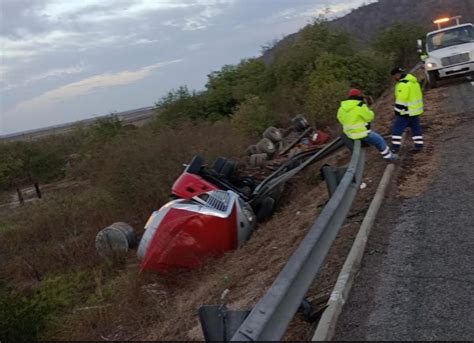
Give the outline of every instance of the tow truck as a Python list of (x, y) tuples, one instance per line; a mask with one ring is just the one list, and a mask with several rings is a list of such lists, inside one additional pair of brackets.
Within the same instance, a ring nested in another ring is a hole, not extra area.
[(140, 271), (151, 270), (157, 272), (166, 272), (173, 269), (189, 269), (197, 267), (209, 259), (221, 256), (226, 252), (243, 246), (257, 227), (257, 222), (262, 222), (270, 217), (282, 195), (285, 185), (291, 178), (310, 165), (330, 155), (344, 145), (340, 137), (322, 147), (299, 152), (287, 157), (274, 171), (259, 182), (246, 175), (238, 175), (234, 172), (230, 172), (233, 168), (230, 160), (220, 157), (211, 164), (206, 166), (204, 159), (198, 155), (193, 158), (172, 186), (172, 200), (153, 213), (147, 222), (137, 252), (140, 263)]
[[(424, 66), (426, 77), (431, 88), (435, 88), (439, 80), (449, 77), (468, 75), (474, 76), (474, 27), (472, 23), (460, 24), (461, 15), (453, 17), (447, 17), (436, 19), (433, 23), (437, 25), (437, 30), (428, 33), (426, 37), (425, 48), (427, 58), (424, 60)], [(423, 43), (420, 38), (417, 43), (419, 53), (423, 53)], [(455, 21), (455, 25), (444, 27), (442, 25)]]

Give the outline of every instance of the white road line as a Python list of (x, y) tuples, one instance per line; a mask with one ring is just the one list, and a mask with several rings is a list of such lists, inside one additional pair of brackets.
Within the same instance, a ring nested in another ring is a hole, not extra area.
[(472, 80), (471, 85), (474, 86), (474, 81), (473, 82)]

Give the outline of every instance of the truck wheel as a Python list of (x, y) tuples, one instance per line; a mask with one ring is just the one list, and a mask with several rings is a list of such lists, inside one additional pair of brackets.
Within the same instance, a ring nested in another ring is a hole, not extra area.
[(301, 132), (308, 128), (309, 126), (308, 122), (307, 121), (304, 117), (300, 116), (292, 119), (292, 123), (294, 127), (296, 130)]
[(234, 175), (237, 165), (237, 163), (236, 162), (231, 160), (227, 160), (222, 167), (219, 173), (227, 179), (229, 179)]
[(254, 190), (257, 184), (255, 180), (250, 176), (245, 176), (241, 178), (241, 183), (245, 186), (249, 187), (252, 191)]
[(428, 73), (428, 82), (431, 89), (433, 89), (437, 87), (437, 76), (436, 72), (432, 71), (431, 71), (429, 72)]
[(252, 177), (248, 176), (244, 176), (246, 177), (242, 177), (239, 181), (239, 188), (242, 193), (249, 197), (250, 197), (256, 186), (256, 182), (255, 181)]
[(125, 259), (129, 248), (135, 246), (137, 240), (135, 231), (134, 231), (133, 227), (126, 223), (120, 222), (116, 222), (100, 231), (96, 236), (95, 245), (97, 253), (104, 259), (121, 260)]
[(257, 154), (257, 150), (256, 145), (251, 145), (246, 149), (245, 153), (249, 156), (254, 155), (252, 154)]
[(282, 138), (282, 134), (279, 129), (278, 129), (274, 127), (270, 127), (266, 129), (263, 134), (263, 137), (266, 138), (270, 139), (272, 142), (277, 143), (281, 141), (283, 137)]
[(187, 166), (185, 170), (188, 173), (199, 175), (199, 173), (203, 165), (204, 161), (203, 157), (196, 155)]
[(259, 208), (256, 213), (258, 222), (262, 222), (268, 220), (272, 215), (275, 209), (275, 200), (271, 197), (267, 197), (265, 198), (264, 198)]
[(265, 166), (266, 162), (267, 162), (268, 156), (268, 155), (264, 153), (262, 154), (252, 154), (254, 155), (250, 156), (250, 159), (249, 163), (251, 167), (260, 167)]
[(267, 138), (263, 138), (256, 144), (256, 148), (258, 153), (265, 153), (269, 155), (271, 155), (275, 153), (276, 151), (276, 147), (274, 143), (269, 139)]
[(213, 163), (211, 167), (215, 172), (220, 173), (222, 168), (226, 162), (228, 160), (222, 157), (218, 157)]

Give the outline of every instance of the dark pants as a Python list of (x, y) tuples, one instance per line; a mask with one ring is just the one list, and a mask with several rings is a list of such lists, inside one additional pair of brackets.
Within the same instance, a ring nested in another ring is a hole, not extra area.
[[(371, 145), (375, 147), (381, 154), (384, 159), (392, 159), (392, 154), (389, 148), (382, 137), (378, 133), (371, 131), (366, 137), (359, 140), (365, 145)], [(350, 139), (343, 133), (341, 137), (346, 146), (352, 151), (353, 151), (354, 140)]]
[(374, 146), (381, 154), (383, 158), (387, 159), (391, 159), (392, 157), (390, 150), (384, 140), (378, 133), (371, 131), (368, 135), (368, 136), (360, 140), (363, 142), (370, 145)]
[(422, 130), (420, 124), (420, 117), (418, 116), (411, 117), (407, 115), (396, 115), (393, 123), (392, 130), (392, 151), (397, 153), (400, 148), (403, 133), (407, 127), (410, 127), (412, 134), (412, 138), (416, 149), (421, 149), (423, 146), (423, 141)]

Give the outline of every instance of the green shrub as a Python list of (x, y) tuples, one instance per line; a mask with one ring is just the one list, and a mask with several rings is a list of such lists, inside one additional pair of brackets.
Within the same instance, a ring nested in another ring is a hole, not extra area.
[(391, 56), (395, 63), (401, 66), (407, 66), (419, 60), (418, 54), (416, 48), (416, 40), (425, 35), (426, 32), (421, 25), (404, 22), (402, 23), (396, 23), (377, 34), (374, 41), (373, 45), (376, 50), (386, 55)]
[(190, 92), (187, 86), (182, 86), (177, 89), (169, 92), (156, 103), (157, 120), (169, 125), (174, 126), (178, 125), (181, 121), (203, 119), (207, 116), (204, 106), (205, 106), (203, 96), (194, 91)]
[(243, 133), (249, 135), (260, 135), (265, 129), (273, 124), (274, 120), (266, 105), (266, 103), (256, 96), (250, 96), (237, 108), (232, 117), (232, 124)]
[(320, 124), (329, 124), (333, 123), (340, 102), (346, 95), (348, 90), (349, 84), (347, 81), (339, 81), (330, 76), (313, 75), (310, 79), (305, 112), (308, 119), (313, 125)]
[(83, 293), (85, 288), (91, 287), (90, 283), (84, 273), (74, 273), (76, 274), (52, 275), (46, 277), (33, 289), (25, 294), (16, 294), (4, 287), (0, 289), (0, 340), (3, 342), (20, 342), (35, 341), (41, 338), (41, 333), (46, 329), (54, 331), (57, 327), (61, 326), (61, 315), (72, 310), (73, 307), (83, 301), (84, 297)]

